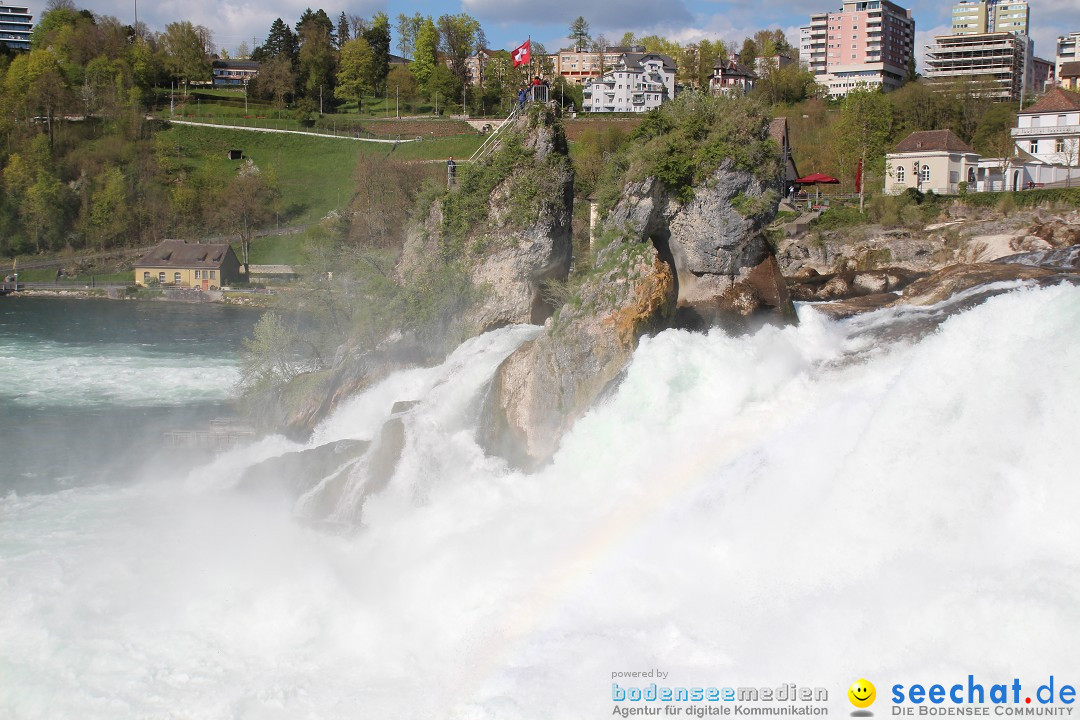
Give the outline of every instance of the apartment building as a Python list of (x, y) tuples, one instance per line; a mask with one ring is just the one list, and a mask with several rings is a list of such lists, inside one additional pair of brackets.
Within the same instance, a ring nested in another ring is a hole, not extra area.
[(647, 112), (674, 98), (675, 86), (676, 64), (669, 56), (653, 53), (623, 53), (617, 57), (612, 68), (599, 78), (592, 78), (584, 85), (584, 110), (592, 112)]
[(859, 87), (880, 87), (887, 91), (898, 88), (904, 83), (908, 66), (914, 50), (915, 23), (910, 11), (888, 0), (849, 0), (844, 2), (841, 11), (813, 14), (809, 25), (801, 28), (800, 57), (819, 82), (827, 87), (830, 97), (840, 97)]
[(1057, 38), (1055, 61), (1055, 72), (1056, 76), (1060, 77), (1062, 67), (1065, 63), (1080, 61), (1080, 30)]
[(0, 0), (0, 42), (13, 49), (20, 50), (30, 50), (30, 37), (33, 27), (32, 17), (27, 6), (8, 5)]
[(942, 89), (949, 89), (962, 85), (972, 87), (996, 100), (1019, 100), (1025, 85), (1032, 85), (1033, 66), (1032, 55), (1033, 43), (1027, 36), (1008, 32), (938, 36), (927, 48), (924, 74), (928, 81)]
[(1029, 30), (1030, 10), (1027, 0), (961, 0), (952, 7), (952, 20), (951, 35), (970, 35), (1003, 32), (1009, 32), (1026, 35), (1030, 34)]
[(587, 50), (567, 49), (560, 50), (558, 54), (553, 56), (555, 73), (576, 84), (586, 84), (589, 80), (600, 77), (615, 66), (621, 56), (625, 54), (639, 54), (647, 52), (644, 46), (635, 45), (633, 46), (605, 46), (603, 52)]

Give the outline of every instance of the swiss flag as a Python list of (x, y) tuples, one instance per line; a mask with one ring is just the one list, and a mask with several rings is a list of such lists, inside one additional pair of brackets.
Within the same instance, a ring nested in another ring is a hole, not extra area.
[(512, 51), (513, 67), (528, 64), (531, 58), (530, 47), (530, 40), (527, 40), (526, 42)]

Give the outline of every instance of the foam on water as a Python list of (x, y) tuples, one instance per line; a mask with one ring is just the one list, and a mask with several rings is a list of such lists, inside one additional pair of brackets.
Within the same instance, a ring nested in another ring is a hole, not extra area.
[(473, 439), (483, 381), (529, 331), (511, 327), (469, 342), (438, 369), (398, 373), (341, 409), (318, 432), (317, 441), (374, 435), (394, 400), (421, 400), (408, 416), (405, 454), (387, 491), (368, 499), (359, 532), (335, 536), (295, 521), (288, 505), (231, 491), (227, 478), (254, 461), (297, 447), (277, 438), (222, 457), (180, 482), (154, 481), (126, 488), (85, 488), (0, 502), (0, 716), (14, 718), (575, 718), (609, 716), (611, 671), (662, 667), (678, 685), (825, 685), (836, 696), (856, 677), (883, 683), (956, 680), (974, 672), (992, 678), (1044, 678), (1072, 671), (1080, 616), (1074, 599), (1080, 591), (1080, 498), (1069, 451), (1080, 415), (1080, 288), (1019, 289), (948, 319), (927, 337), (875, 346), (868, 331), (898, 321), (898, 310), (837, 324), (804, 307), (799, 328), (766, 328), (748, 337), (670, 332), (643, 341), (617, 393), (577, 423), (549, 468), (527, 476), (484, 454)]
[(36, 340), (31, 342), (0, 337), (0, 377), (5, 378), (0, 393), (4, 403), (22, 407), (78, 407), (104, 405), (143, 406), (164, 406), (225, 399), (232, 395), (238, 376), (236, 362), (198, 355), (157, 353), (146, 347), (128, 344), (84, 345)]

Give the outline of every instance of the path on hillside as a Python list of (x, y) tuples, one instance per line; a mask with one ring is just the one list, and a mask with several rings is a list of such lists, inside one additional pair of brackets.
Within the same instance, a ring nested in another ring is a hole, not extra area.
[(173, 124), (202, 127), (211, 127), (252, 132), (287, 134), (291, 134), (327, 138), (334, 138), (365, 142), (388, 144), (399, 144), (417, 142), (421, 138), (403, 139), (385, 139), (360, 137), (344, 134), (321, 133), (321, 132), (251, 127), (246, 126), (167, 119)]

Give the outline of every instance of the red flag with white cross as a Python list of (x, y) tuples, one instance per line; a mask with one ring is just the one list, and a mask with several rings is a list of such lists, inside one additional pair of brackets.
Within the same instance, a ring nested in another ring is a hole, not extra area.
[(511, 52), (513, 63), (513, 67), (528, 64), (531, 58), (530, 47), (530, 40), (528, 40), (523, 44), (516, 48)]

